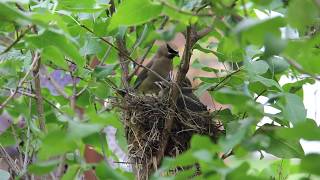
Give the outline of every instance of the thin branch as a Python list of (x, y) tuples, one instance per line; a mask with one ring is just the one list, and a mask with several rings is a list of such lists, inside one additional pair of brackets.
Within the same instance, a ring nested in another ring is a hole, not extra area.
[(189, 15), (191, 16), (210, 17), (214, 15), (211, 13), (204, 14), (202, 13), (195, 13), (190, 11), (186, 11), (179, 8), (175, 6), (170, 4), (163, 0), (159, 0), (159, 1), (161, 4), (162, 5), (174, 10), (175, 11), (180, 12), (178, 13)]
[(15, 41), (10, 44), (5, 50), (0, 53), (1, 56), (3, 54), (6, 53), (11, 50), (11, 48), (17, 44), (25, 35), (28, 31), (29, 33), (29, 30), (34, 26), (30, 26), (25, 30), (17, 37)]
[[(28, 97), (34, 98), (35, 100), (36, 96), (35, 94), (24, 91), (18, 90), (17, 93), (18, 94), (24, 95)], [(43, 97), (43, 100), (49, 105), (56, 109), (60, 114), (64, 114), (59, 108), (47, 99)], [(13, 89), (11, 89), (7, 87), (0, 87), (3, 89), (11, 92), (15, 90)]]
[(235, 74), (241, 71), (243, 69), (239, 68), (241, 69), (237, 69), (236, 71), (232, 71), (234, 72), (227, 74), (229, 75), (224, 76), (224, 78), (220, 81), (213, 87), (208, 89), (208, 91), (213, 91), (217, 89), (222, 83), (231, 77)]
[(0, 153), (2, 157), (4, 157), (5, 160), (10, 167), (16, 175), (19, 175), (21, 171), (19, 167), (11, 157), (6, 151), (4, 147), (0, 144)]
[(46, 128), (45, 121), (44, 111), (43, 98), (41, 92), (40, 77), (39, 72), (41, 64), (41, 61), (39, 53), (36, 52), (34, 55), (38, 60), (35, 67), (34, 66), (33, 72), (35, 88), (35, 92), (37, 104), (37, 109), (39, 121), (40, 129), (44, 132), (46, 132)]
[(156, 72), (149, 68), (137, 62), (131, 57), (129, 55), (122, 51), (117, 47), (110, 42), (104, 38), (97, 35), (90, 29), (84, 25), (80, 25), (81, 27), (85, 29), (89, 32), (97, 37), (104, 42), (109, 45), (116, 50), (121, 54), (127, 58), (128, 60), (141, 67), (151, 72), (152, 73), (164, 82), (168, 84), (170, 84), (166, 79), (161, 76)]
[[(151, 50), (153, 46), (154, 42), (153, 42), (147, 47), (146, 51), (142, 57), (139, 63), (142, 64), (143, 64), (147, 56)], [(138, 71), (140, 68), (140, 66), (137, 66), (131, 74), (129, 75), (127, 80), (128, 80), (129, 83), (130, 81), (134, 75), (136, 75)]]
[[(261, 96), (266, 92), (267, 92), (267, 89), (266, 89), (262, 91), (256, 96), (258, 97), (255, 97), (254, 101), (258, 101), (256, 100)], [(247, 112), (244, 112), (243, 116), (242, 117), (243, 120), (247, 115)]]
[[(18, 87), (17, 95), (18, 94), (19, 94), (27, 96), (32, 98), (36, 98), (35, 94), (34, 94), (24, 91), (19, 90), (20, 87)], [(1, 88), (3, 89), (11, 92), (15, 90), (7, 87), (0, 87)]]
[(65, 168), (65, 163), (64, 163), (66, 159), (65, 155), (66, 154), (60, 156), (60, 162), (56, 172), (57, 172), (56, 178), (57, 177), (59, 179), (61, 179), (62, 175), (63, 176)]
[[(143, 63), (151, 50), (155, 42), (155, 39), (147, 48), (140, 61), (140, 64), (144, 64)], [(129, 83), (130, 81), (134, 75), (136, 75), (138, 71), (140, 68), (140, 66), (136, 66), (138, 67), (135, 67), (134, 71), (129, 75), (128, 79)], [(159, 28), (159, 30), (162, 30), (167, 22), (168, 22), (169, 19), (168, 16), (165, 16), (165, 17)]]
[(72, 84), (73, 88), (72, 95), (70, 97), (70, 105), (74, 112), (75, 112), (76, 108), (76, 99), (77, 95), (76, 84), (76, 79), (73, 75), (71, 71), (70, 72), (72, 80)]
[(43, 71), (45, 75), (45, 76), (50, 82), (58, 93), (64, 97), (64, 98), (69, 99), (69, 96), (68, 95), (64, 90), (51, 76), (47, 71), (47, 69), (42, 66), (44, 71)]
[(39, 59), (39, 57), (35, 56), (34, 55), (33, 61), (30, 67), (30, 68), (25, 75), (19, 82), (17, 86), (13, 92), (11, 94), (0, 106), (0, 110), (4, 108), (11, 99), (15, 96), (18, 91), (19, 87), (23, 85), (23, 84), (26, 80), (26, 79), (29, 75), (37, 63)]
[(319, 81), (320, 81), (320, 77), (319, 77), (304, 70), (301, 66), (301, 65), (290, 59), (286, 58), (285, 58), (288, 63), (295, 69), (301, 73), (306, 74)]
[(245, 17), (248, 17), (248, 14), (245, 2), (244, 0), (241, 0), (241, 5), (242, 3), (243, 10)]

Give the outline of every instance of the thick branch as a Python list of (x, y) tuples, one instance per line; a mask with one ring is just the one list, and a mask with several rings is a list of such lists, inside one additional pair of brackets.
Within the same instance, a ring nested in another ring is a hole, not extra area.
[[(128, 55), (129, 57), (129, 52), (128, 52), (125, 44), (125, 40), (121, 38), (117, 38), (116, 41), (117, 46), (120, 51), (119, 51), (118, 53), (119, 57), (120, 64), (121, 68), (121, 78), (123, 85), (125, 89), (129, 89), (130, 86), (129, 85), (128, 79), (129, 75), (129, 65), (127, 61), (126, 60)], [(120, 53), (121, 50), (121, 52), (123, 52), (124, 53)], [(125, 53), (126, 55), (123, 54)]]
[[(186, 36), (186, 42), (185, 47), (180, 65), (177, 73), (176, 80), (176, 81), (170, 93), (171, 102), (172, 102), (171, 106), (171, 110), (176, 108), (176, 102), (181, 91), (180, 86), (182, 82), (186, 77), (187, 71), (188, 73), (192, 53), (192, 49), (195, 44), (199, 39), (203, 37), (209, 33), (211, 28), (207, 28), (198, 32), (197, 33), (195, 25), (191, 25), (187, 27)], [(164, 154), (172, 128), (172, 127), (174, 123), (174, 111), (169, 113), (170, 114), (166, 120), (165, 123), (163, 133), (163, 138), (160, 145), (159, 150), (157, 154), (157, 164), (159, 165), (161, 161), (164, 156)]]

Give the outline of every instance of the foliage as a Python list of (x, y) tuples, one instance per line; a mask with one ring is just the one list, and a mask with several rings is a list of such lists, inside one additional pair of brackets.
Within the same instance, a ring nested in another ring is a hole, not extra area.
[[(305, 154), (300, 143), (300, 139), (320, 141), (320, 130), (315, 121), (306, 117), (306, 110), (303, 103), (303, 84), (312, 84), (320, 77), (320, 5), (318, 0), (156, 0), (130, 0), (116, 1), (100, 0), (62, 1), (6, 0), (0, 2), (0, 131), (1, 152), (8, 151), (7, 159), (16, 154), (22, 161), (9, 171), (12, 177), (48, 176), (54, 172), (64, 179), (73, 179), (81, 177), (88, 170), (95, 169), (99, 179), (133, 179), (134, 175), (122, 168), (114, 168), (104, 161), (97, 164), (86, 162), (84, 157), (86, 145), (90, 145), (98, 152), (109, 159), (118, 160), (102, 129), (108, 125), (117, 128), (117, 142), (126, 151), (124, 130), (120, 120), (120, 110), (110, 108), (109, 102), (116, 94), (114, 89), (122, 87), (121, 76), (122, 70), (118, 59), (119, 49), (113, 47), (119, 39), (125, 42), (126, 50), (133, 60), (139, 59), (151, 49), (146, 57), (151, 57), (157, 49), (156, 45), (152, 46), (155, 40), (171, 40), (178, 32), (184, 32), (191, 23), (199, 29), (211, 27), (209, 34), (201, 39), (193, 46), (193, 50), (209, 55), (230, 68), (218, 69), (203, 64), (196, 59), (191, 66), (212, 74), (210, 77), (196, 77), (201, 82), (195, 93), (199, 96), (207, 90), (215, 101), (228, 105), (228, 109), (214, 111), (215, 117), (222, 122), (226, 130), (226, 135), (215, 144), (207, 137), (196, 135), (192, 138), (190, 149), (175, 158), (165, 158), (160, 168), (153, 175), (153, 179), (185, 179), (193, 175), (196, 169), (192, 168), (179, 172), (174, 176), (163, 177), (164, 173), (177, 166), (188, 166), (198, 162), (202, 173), (195, 179), (285, 179), (295, 176), (303, 178), (314, 178), (319, 177), (320, 154)], [(279, 80), (283, 75), (292, 78), (296, 82), (280, 85)], [(276, 108), (280, 113), (269, 114), (264, 111), (265, 106)], [(1, 177), (8, 179), (9, 173), (1, 169)], [(69, 167), (65, 173), (60, 172), (65, 162)], [(258, 101), (262, 95), (268, 99), (264, 104)], [(263, 118), (269, 118), (271, 123), (263, 123)], [(266, 153), (271, 154), (273, 158), (264, 158)], [(256, 14), (262, 14), (268, 18), (262, 19)], [(129, 68), (131, 73), (135, 68), (130, 63)], [(36, 82), (41, 83), (41, 89), (37, 89)], [(45, 120), (45, 127), (40, 126), (42, 120)], [(256, 156), (257, 152), (261, 153), (260, 159)]]

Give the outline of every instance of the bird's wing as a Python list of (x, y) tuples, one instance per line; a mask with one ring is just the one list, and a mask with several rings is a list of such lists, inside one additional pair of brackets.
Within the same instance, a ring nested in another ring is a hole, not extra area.
[[(148, 70), (144, 68), (143, 69), (137, 76), (137, 78), (134, 84), (134, 89), (137, 89), (146, 78), (148, 73)], [(151, 68), (152, 65), (154, 60), (151, 60), (146, 66), (146, 67)]]

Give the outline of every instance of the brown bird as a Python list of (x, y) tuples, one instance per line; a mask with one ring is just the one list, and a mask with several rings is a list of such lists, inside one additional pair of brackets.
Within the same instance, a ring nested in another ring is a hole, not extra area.
[[(170, 79), (170, 72), (171, 72), (173, 68), (173, 64), (172, 59), (177, 56), (179, 56), (177, 51), (172, 48), (169, 44), (165, 44), (160, 47), (155, 55), (152, 59), (146, 66), (152, 70), (157, 73), (162, 77), (166, 79)], [(161, 79), (156, 75), (152, 72), (148, 71), (147, 69), (143, 69), (138, 75), (134, 85), (134, 88), (138, 90), (138, 92), (145, 93), (143, 94), (149, 93), (153, 93), (158, 94), (161, 89), (157, 83), (157, 82), (161, 82)]]
[(177, 107), (179, 107), (181, 109), (187, 109), (194, 112), (205, 111), (207, 111), (207, 108), (193, 92), (192, 89), (192, 85), (190, 80), (188, 79), (190, 78), (184, 77), (186, 78), (182, 81), (182, 85), (181, 90), (182, 94), (180, 94), (177, 100)]

